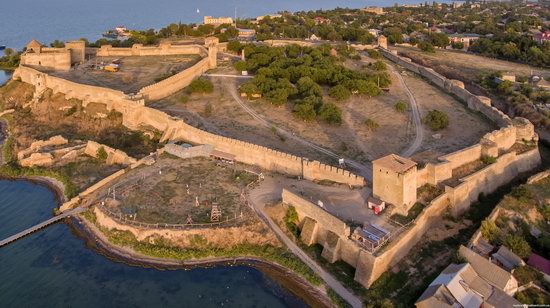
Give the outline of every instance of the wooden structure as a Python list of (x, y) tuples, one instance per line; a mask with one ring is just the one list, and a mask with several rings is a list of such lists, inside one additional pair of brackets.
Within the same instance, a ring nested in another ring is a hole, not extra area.
[(222, 213), (218, 206), (213, 204), (210, 216), (212, 222), (219, 222), (222, 215)]

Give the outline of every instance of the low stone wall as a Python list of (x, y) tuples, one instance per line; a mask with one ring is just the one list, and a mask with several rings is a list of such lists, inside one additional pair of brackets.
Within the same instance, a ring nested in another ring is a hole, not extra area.
[(527, 184), (532, 184), (542, 180), (550, 176), (550, 169), (549, 169), (532, 176), (527, 180)]
[(55, 146), (64, 145), (68, 143), (67, 139), (59, 135), (51, 137), (47, 140), (39, 140), (32, 142), (30, 146), (28, 148), (18, 152), (17, 154), (18, 160), (21, 160), (27, 156), (31, 154), (36, 152), (45, 147), (51, 146)]
[(109, 164), (115, 164), (130, 165), (136, 163), (136, 159), (129, 156), (124, 152), (120, 150), (112, 148), (108, 146), (92, 141), (88, 141), (88, 142), (84, 151), (85, 154), (95, 158), (99, 157), (98, 156), (98, 149), (103, 148), (107, 154), (106, 163)]
[(196, 157), (209, 157), (213, 150), (213, 147), (210, 145), (202, 145), (185, 148), (179, 145), (173, 144), (167, 144), (163, 149), (164, 152), (174, 155), (180, 158), (186, 159)]
[(283, 189), (282, 198), (283, 203), (293, 206), (298, 214), (300, 222), (303, 222), (304, 218), (307, 217), (313, 218), (319, 226), (318, 233), (315, 237), (317, 243), (322, 243), (327, 231), (331, 231), (340, 237), (346, 238), (350, 236), (351, 233), (350, 228), (346, 223), (320, 207), (312, 203), (285, 189)]

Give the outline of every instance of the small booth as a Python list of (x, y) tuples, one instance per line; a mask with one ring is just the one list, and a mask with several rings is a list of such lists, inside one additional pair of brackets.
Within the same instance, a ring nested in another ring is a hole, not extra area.
[(367, 201), (367, 204), (370, 210), (371, 208), (377, 216), (378, 215), (384, 210), (386, 206), (385, 202), (377, 198), (373, 197), (369, 197)]
[(227, 163), (232, 164), (234, 164), (235, 160), (235, 155), (228, 153), (216, 150), (214, 150), (210, 153), (210, 157), (216, 160)]

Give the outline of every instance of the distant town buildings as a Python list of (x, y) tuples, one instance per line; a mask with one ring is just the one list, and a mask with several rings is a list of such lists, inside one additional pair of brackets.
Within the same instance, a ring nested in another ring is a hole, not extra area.
[(367, 13), (372, 13), (377, 15), (381, 15), (384, 14), (383, 8), (382, 7), (378, 7), (370, 6), (372, 7), (367, 7), (360, 10)]
[(241, 40), (254, 40), (256, 35), (256, 30), (252, 29), (238, 29), (238, 39)]
[(468, 48), (471, 44), (474, 41), (480, 38), (480, 35), (476, 34), (453, 34), (448, 36), (451, 43), (456, 43), (460, 42), (464, 44), (464, 48)]
[(550, 31), (544, 31), (546, 32), (541, 32), (537, 33), (534, 35), (534, 39), (537, 43), (541, 44), (547, 41), (550, 41)]
[(256, 17), (256, 21), (258, 22), (263, 20), (267, 17), (272, 18), (280, 18), (283, 16), (280, 14), (267, 14), (269, 15), (264, 15)]
[(227, 24), (231, 24), (234, 22), (232, 17), (220, 17), (204, 16), (203, 23), (206, 25), (216, 25)]

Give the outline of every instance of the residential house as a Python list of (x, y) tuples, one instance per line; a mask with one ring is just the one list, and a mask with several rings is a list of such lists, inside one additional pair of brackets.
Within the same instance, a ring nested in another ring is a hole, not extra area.
[(493, 258), (508, 271), (511, 271), (516, 268), (525, 265), (525, 263), (522, 259), (507, 248), (505, 246), (501, 246), (497, 252), (492, 255)]
[(450, 44), (459, 42), (463, 43), (464, 47), (464, 48), (468, 48), (471, 44), (474, 41), (480, 38), (480, 35), (476, 34), (469, 34), (465, 33), (467, 34), (455, 34), (449, 35)]
[(547, 41), (550, 41), (550, 31), (546, 31), (544, 32), (540, 32), (535, 34), (533, 38), (538, 44), (542, 44)]
[(238, 29), (238, 39), (241, 40), (254, 40), (256, 35), (256, 30), (252, 29)]
[(478, 275), (490, 284), (510, 295), (513, 295), (517, 291), (518, 283), (511, 273), (507, 271), (480, 255), (465, 246), (461, 246), (459, 249), (459, 254), (469, 262)]
[(445, 268), (442, 272), (429, 286), (420, 297), (415, 304), (417, 308), (447, 307), (451, 308), (458, 307), (470, 308), (505, 307), (513, 307), (516, 305), (521, 305), (521, 303), (500, 289), (492, 285), (479, 275), (471, 264), (467, 263), (461, 264), (452, 264)]
[(544, 275), (544, 279), (549, 282), (550, 282), (550, 260), (546, 259), (541, 256), (534, 253), (532, 253), (528, 260), (527, 264), (539, 270)]

